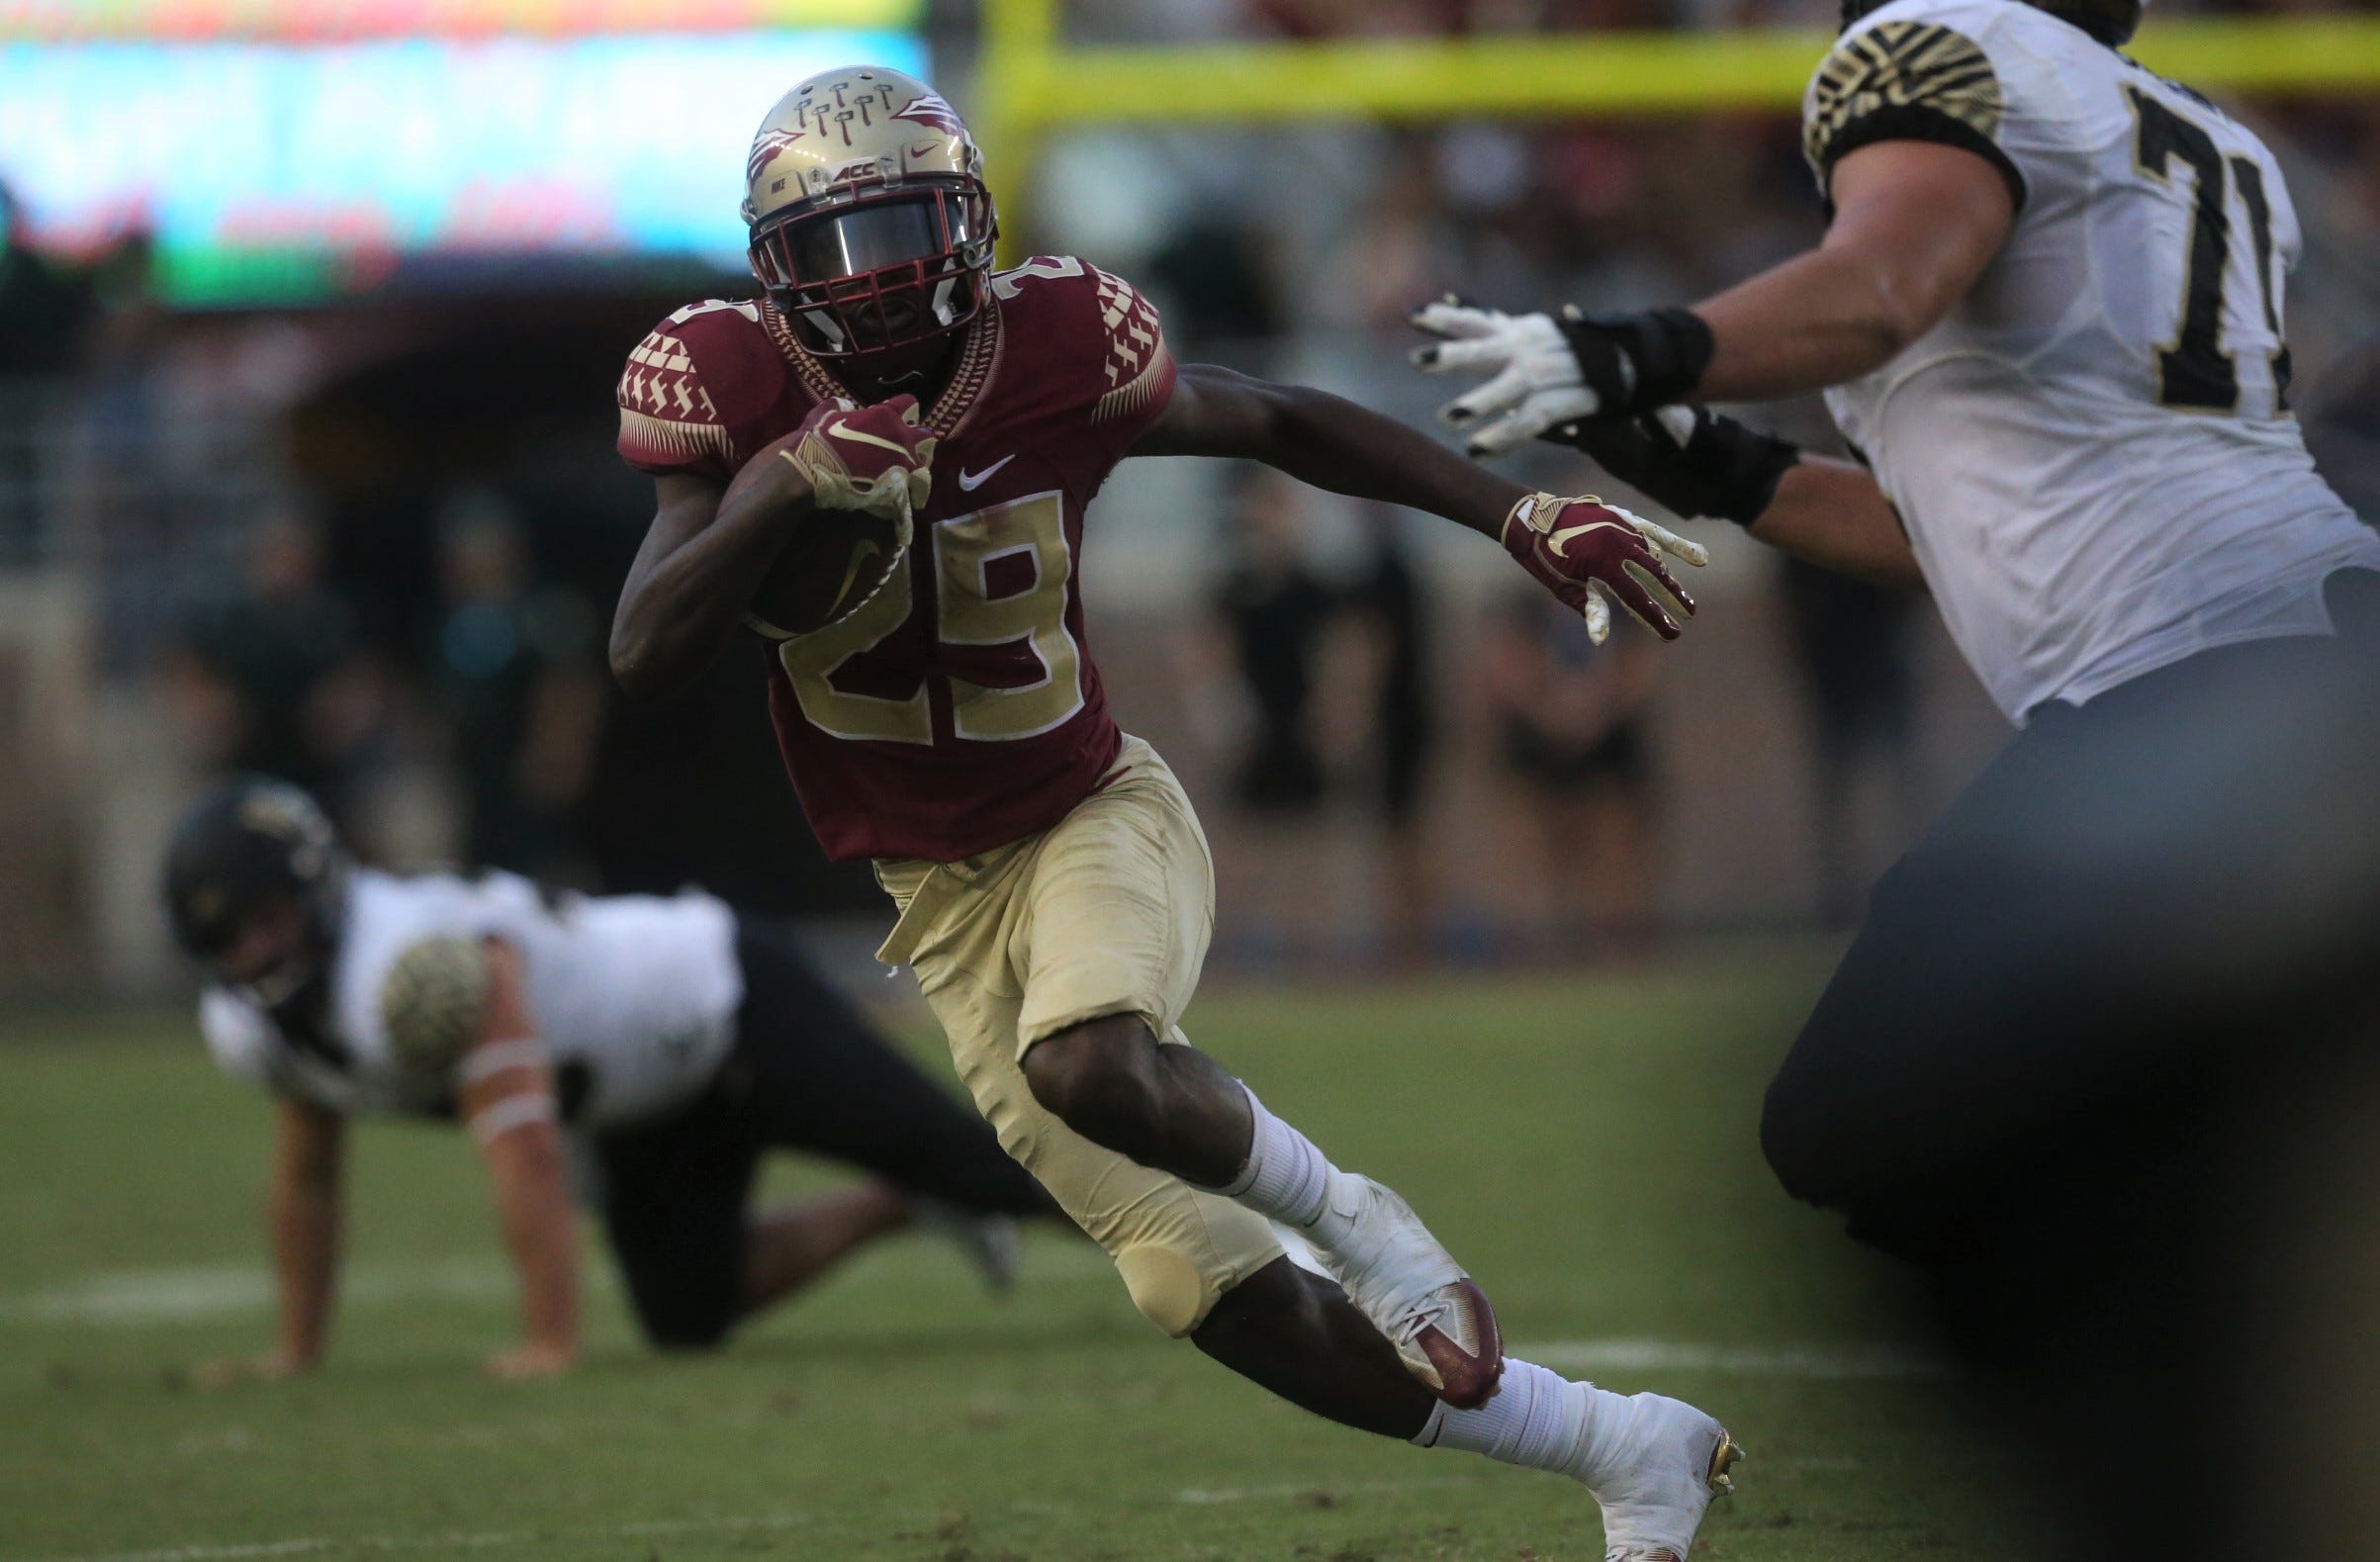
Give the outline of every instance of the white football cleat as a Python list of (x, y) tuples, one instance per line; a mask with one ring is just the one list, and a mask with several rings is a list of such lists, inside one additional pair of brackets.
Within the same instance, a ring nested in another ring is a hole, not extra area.
[(1717, 1420), (1681, 1401), (1643, 1392), (1629, 1400), (1635, 1411), (1628, 1427), (1614, 1439), (1614, 1451), (1602, 1457), (1600, 1468), (1578, 1472), (1602, 1506), (1605, 1537), (1604, 1562), (1687, 1562), (1697, 1529), (1712, 1499), (1733, 1491), (1731, 1468), (1744, 1454)]
[(1336, 1173), (1325, 1215), (1305, 1234), (1314, 1252), (1359, 1310), (1388, 1337), (1413, 1375), (1456, 1409), (1475, 1409), (1493, 1396), (1504, 1367), (1501, 1334), (1487, 1298), (1398, 1194), (1366, 1176)]

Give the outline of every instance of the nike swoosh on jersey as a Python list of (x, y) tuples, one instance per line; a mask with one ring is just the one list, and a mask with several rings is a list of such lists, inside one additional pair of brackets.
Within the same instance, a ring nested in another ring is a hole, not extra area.
[(958, 484), (962, 492), (972, 492), (986, 482), (1014, 459), (1014, 452), (978, 472), (969, 473), (961, 469), (958, 477)]

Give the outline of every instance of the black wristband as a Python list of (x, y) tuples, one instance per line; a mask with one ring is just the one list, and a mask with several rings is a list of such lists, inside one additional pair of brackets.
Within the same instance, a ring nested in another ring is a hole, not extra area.
[(1584, 384), (1598, 395), (1602, 416), (1649, 411), (1685, 400), (1696, 390), (1713, 356), (1716, 342), (1708, 324), (1690, 310), (1676, 307), (1637, 314), (1586, 314), (1567, 306), (1557, 322), (1580, 365)]
[(1700, 474), (1707, 514), (1748, 526), (1770, 507), (1785, 473), (1801, 460), (1802, 450), (1790, 442), (1727, 417), (1698, 409), (1695, 435), (1684, 454), (1684, 464)]
[(1548, 431), (1547, 439), (1579, 448), (1617, 478), (1683, 517), (1723, 518), (1749, 527), (1770, 505), (1785, 472), (1802, 458), (1798, 445), (1696, 407), (1693, 434), (1682, 444), (1650, 413), (1627, 418), (1587, 420)]

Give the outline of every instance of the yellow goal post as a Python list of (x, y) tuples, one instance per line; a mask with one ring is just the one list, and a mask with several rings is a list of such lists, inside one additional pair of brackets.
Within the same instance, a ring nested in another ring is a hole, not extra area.
[[(1330, 120), (1435, 122), (1465, 118), (1581, 118), (1793, 109), (1830, 37), (1807, 30), (1576, 33), (1548, 35), (1143, 46), (1068, 45), (1060, 33), (1061, 0), (983, 0), (977, 119), (996, 195), (1009, 198), (1024, 186), (1048, 138), (1064, 130), (1107, 125), (1215, 125)], [(2151, 68), (2201, 89), (2279, 96), (2380, 92), (2380, 15), (2315, 15), (2248, 18), (2160, 18), (2153, 13), (2132, 52)]]

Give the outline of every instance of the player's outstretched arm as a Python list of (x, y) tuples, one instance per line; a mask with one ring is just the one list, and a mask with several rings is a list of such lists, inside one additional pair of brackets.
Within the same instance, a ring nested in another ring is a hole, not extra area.
[(1505, 517), (1528, 490), (1459, 458), (1419, 431), (1341, 398), (1315, 389), (1263, 381), (1215, 365), (1183, 364), (1168, 407), (1132, 447), (1132, 456), (1182, 455), (1234, 457), (1259, 461), (1315, 487), (1340, 494), (1424, 509), (1492, 537), (1499, 535)]
[(466, 1127), (478, 1143), (493, 1181), (503, 1236), (522, 1282), (524, 1344), (489, 1362), (491, 1373), (507, 1379), (565, 1372), (575, 1361), (579, 1337), (579, 1279), (576, 1232), (550, 1067), (528, 1013), (518, 953), (500, 939), (484, 943), (486, 961), (479, 1040), (464, 1053), (457, 1073), (459, 1105)]
[(1830, 189), (1836, 211), (1822, 244), (1693, 308), (1613, 315), (1510, 315), (1450, 300), (1418, 310), (1414, 323), (1443, 340), (1418, 349), (1414, 361), (1427, 373), (1466, 372), (1489, 378), (1442, 409), (1441, 418), (1464, 432), (1472, 455), (1495, 455), (1580, 418), (1628, 416), (1678, 403), (1771, 401), (1839, 385), (1878, 369), (1941, 322), (1966, 296), (1998, 253), (2015, 220), (2015, 198), (1996, 164), (1965, 148), (1926, 141), (1888, 139), (1852, 150), (1833, 167)]
[(1662, 550), (1699, 565), (1705, 557), (1699, 548), (1599, 502), (1534, 494), (1455, 455), (1421, 432), (1325, 391), (1262, 381), (1214, 365), (1184, 365), (1166, 409), (1131, 448), (1130, 455), (1199, 455), (1253, 459), (1326, 491), (1427, 510), (1499, 540), (1519, 565), (1568, 605), (1583, 612), (1592, 635), (1600, 642), (1609, 622), (1608, 597), (1665, 638), (1681, 634), (1678, 617), (1693, 614), (1693, 602), (1667, 570)]

